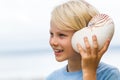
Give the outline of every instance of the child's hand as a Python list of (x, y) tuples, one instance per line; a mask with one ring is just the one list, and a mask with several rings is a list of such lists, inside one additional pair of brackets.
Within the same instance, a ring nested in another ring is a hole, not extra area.
[(111, 40), (107, 40), (104, 45), (102, 49), (100, 50), (98, 50), (99, 47), (96, 36), (94, 36), (96, 35), (92, 36), (93, 42), (93, 47), (91, 47), (87, 38), (86, 36), (84, 39), (84, 40), (86, 47), (86, 51), (82, 48), (80, 44), (78, 44), (79, 54), (80, 52), (81, 58), (81, 63), (83, 74), (83, 75), (85, 74), (89, 75), (87, 74), (93, 74), (91, 75), (96, 74), (96, 71), (99, 63), (101, 59), (101, 58), (105, 52), (108, 48), (110, 41)]

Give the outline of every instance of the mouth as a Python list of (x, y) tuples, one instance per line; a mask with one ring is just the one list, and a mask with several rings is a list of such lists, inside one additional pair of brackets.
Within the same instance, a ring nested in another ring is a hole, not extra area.
[(54, 53), (57, 57), (58, 56), (62, 54), (64, 50), (60, 49), (54, 49)]
[(55, 53), (59, 53), (63, 52), (63, 50), (57, 49), (54, 50)]

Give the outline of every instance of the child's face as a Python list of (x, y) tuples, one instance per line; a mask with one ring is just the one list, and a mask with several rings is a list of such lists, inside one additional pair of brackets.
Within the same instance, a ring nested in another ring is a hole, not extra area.
[(67, 31), (62, 30), (58, 29), (56, 25), (55, 24), (51, 22), (50, 33), (50, 38), (49, 42), (51, 46), (53, 49), (56, 59), (56, 60), (60, 62), (61, 61), (67, 60), (73, 57), (76, 53), (73, 49), (71, 43), (71, 38), (74, 32), (74, 31), (67, 30)]

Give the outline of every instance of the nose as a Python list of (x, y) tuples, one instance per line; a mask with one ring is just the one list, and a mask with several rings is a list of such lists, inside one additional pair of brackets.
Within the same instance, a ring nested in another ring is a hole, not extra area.
[(58, 46), (58, 42), (57, 38), (53, 37), (51, 38), (50, 38), (49, 42), (51, 46), (55, 46), (53, 47)]

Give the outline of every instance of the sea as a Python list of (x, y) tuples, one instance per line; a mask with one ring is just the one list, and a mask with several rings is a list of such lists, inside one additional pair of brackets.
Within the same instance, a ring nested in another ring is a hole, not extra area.
[[(51, 72), (64, 66), (67, 64), (67, 61), (61, 62), (57, 62), (54, 57), (52, 50), (49, 48), (47, 48), (43, 50), (25, 51), (15, 51), (0, 53), (0, 80), (45, 80), (45, 79)], [(119, 65), (120, 57), (120, 47), (110, 47), (104, 55), (101, 60), (101, 61), (112, 65), (116, 67), (120, 70), (120, 63)]]

